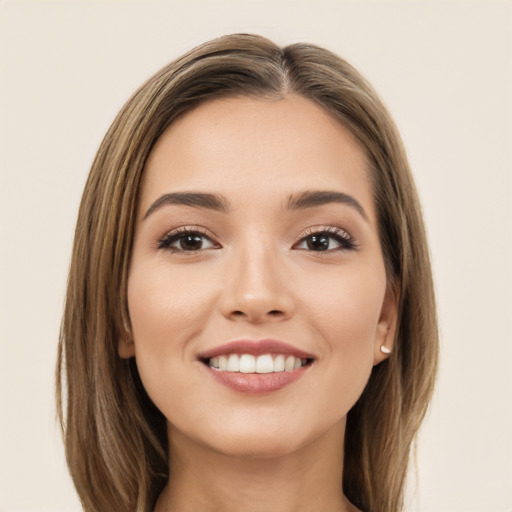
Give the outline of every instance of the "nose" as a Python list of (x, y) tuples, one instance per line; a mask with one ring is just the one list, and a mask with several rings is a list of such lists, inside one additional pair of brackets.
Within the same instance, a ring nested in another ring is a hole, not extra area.
[(243, 250), (235, 251), (229, 261), (227, 271), (228, 276), (225, 283), (221, 304), (223, 315), (231, 320), (238, 321), (243, 321), (256, 324), (267, 322), (277, 322), (289, 319), (293, 316), (295, 309), (295, 302), (290, 291), (290, 272), (283, 260), (285, 256), (261, 242), (256, 248), (253, 244)]

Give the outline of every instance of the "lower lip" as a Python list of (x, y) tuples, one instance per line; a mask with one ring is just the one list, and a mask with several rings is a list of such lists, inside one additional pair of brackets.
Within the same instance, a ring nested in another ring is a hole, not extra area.
[(248, 374), (235, 372), (220, 371), (203, 364), (209, 373), (216, 381), (225, 386), (239, 392), (253, 394), (261, 394), (275, 392), (295, 382), (301, 378), (309, 368), (309, 365), (292, 371), (275, 372), (263, 374)]

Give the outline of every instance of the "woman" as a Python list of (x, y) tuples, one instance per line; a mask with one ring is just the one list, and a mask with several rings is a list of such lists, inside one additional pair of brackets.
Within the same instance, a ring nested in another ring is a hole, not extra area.
[(431, 397), (437, 362), (437, 329), (431, 272), (420, 206), (399, 135), (374, 91), (349, 64), (324, 49), (299, 43), (282, 49), (258, 35), (231, 35), (204, 44), (164, 68), (139, 89), (116, 118), (98, 151), (84, 192), (77, 225), (59, 353), (57, 391), (69, 468), (85, 510), (188, 511), (401, 511), (410, 448)]

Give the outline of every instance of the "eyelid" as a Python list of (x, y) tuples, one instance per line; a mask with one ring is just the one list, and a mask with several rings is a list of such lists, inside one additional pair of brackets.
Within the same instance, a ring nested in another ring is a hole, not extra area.
[(322, 232), (329, 232), (333, 233), (344, 234), (348, 237), (350, 236), (347, 230), (338, 226), (330, 225), (318, 225), (309, 227), (304, 230), (304, 234), (308, 234)]
[(308, 228), (299, 235), (298, 240), (294, 245), (294, 247), (304, 242), (307, 237), (320, 234), (327, 234), (339, 240), (341, 244), (346, 244), (338, 248), (329, 250), (324, 252), (331, 252), (335, 250), (351, 250), (357, 249), (357, 244), (353, 236), (345, 229), (334, 226), (313, 226)]
[(313, 226), (309, 227), (299, 234), (298, 239), (300, 240), (308, 236), (321, 233), (326, 233), (340, 236), (347, 240), (354, 240), (347, 230), (335, 226), (329, 225), (320, 225), (318, 226)]
[[(155, 241), (155, 248), (158, 250), (173, 250), (170, 246), (171, 239), (180, 235), (184, 235), (188, 233), (197, 233), (203, 236), (211, 242), (216, 248), (220, 248), (220, 244), (216, 240), (216, 235), (205, 228), (201, 226), (189, 225), (183, 225), (170, 230), (166, 232)], [(176, 248), (175, 252), (187, 252), (188, 254), (192, 254), (212, 248), (208, 248), (206, 249), (202, 249), (198, 251), (183, 251)]]

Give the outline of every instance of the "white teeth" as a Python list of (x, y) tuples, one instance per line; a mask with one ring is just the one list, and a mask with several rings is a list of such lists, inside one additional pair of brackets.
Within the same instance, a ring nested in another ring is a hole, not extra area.
[(217, 369), (221, 371), (246, 373), (255, 373), (262, 374), (275, 372), (292, 371), (300, 368), (306, 364), (306, 360), (292, 356), (287, 356), (280, 354), (273, 356), (270, 354), (266, 354), (255, 357), (254, 355), (248, 354), (236, 355), (238, 354), (230, 354), (211, 358), (208, 363), (210, 367)]
[(277, 355), (274, 360), (274, 371), (277, 372), (281, 372), (285, 370), (285, 359), (284, 355)]
[(239, 366), (241, 374), (242, 373), (254, 373), (256, 370), (256, 360), (255, 356), (248, 354), (244, 354), (240, 356)]
[(229, 357), (227, 364), (227, 371), (234, 372), (240, 372), (239, 356), (235, 354), (231, 354)]
[(256, 373), (270, 373), (274, 372), (274, 362), (272, 356), (269, 354), (259, 356), (256, 360)]
[(295, 357), (291, 356), (288, 356), (286, 359), (285, 364), (285, 371), (293, 371), (295, 364)]

